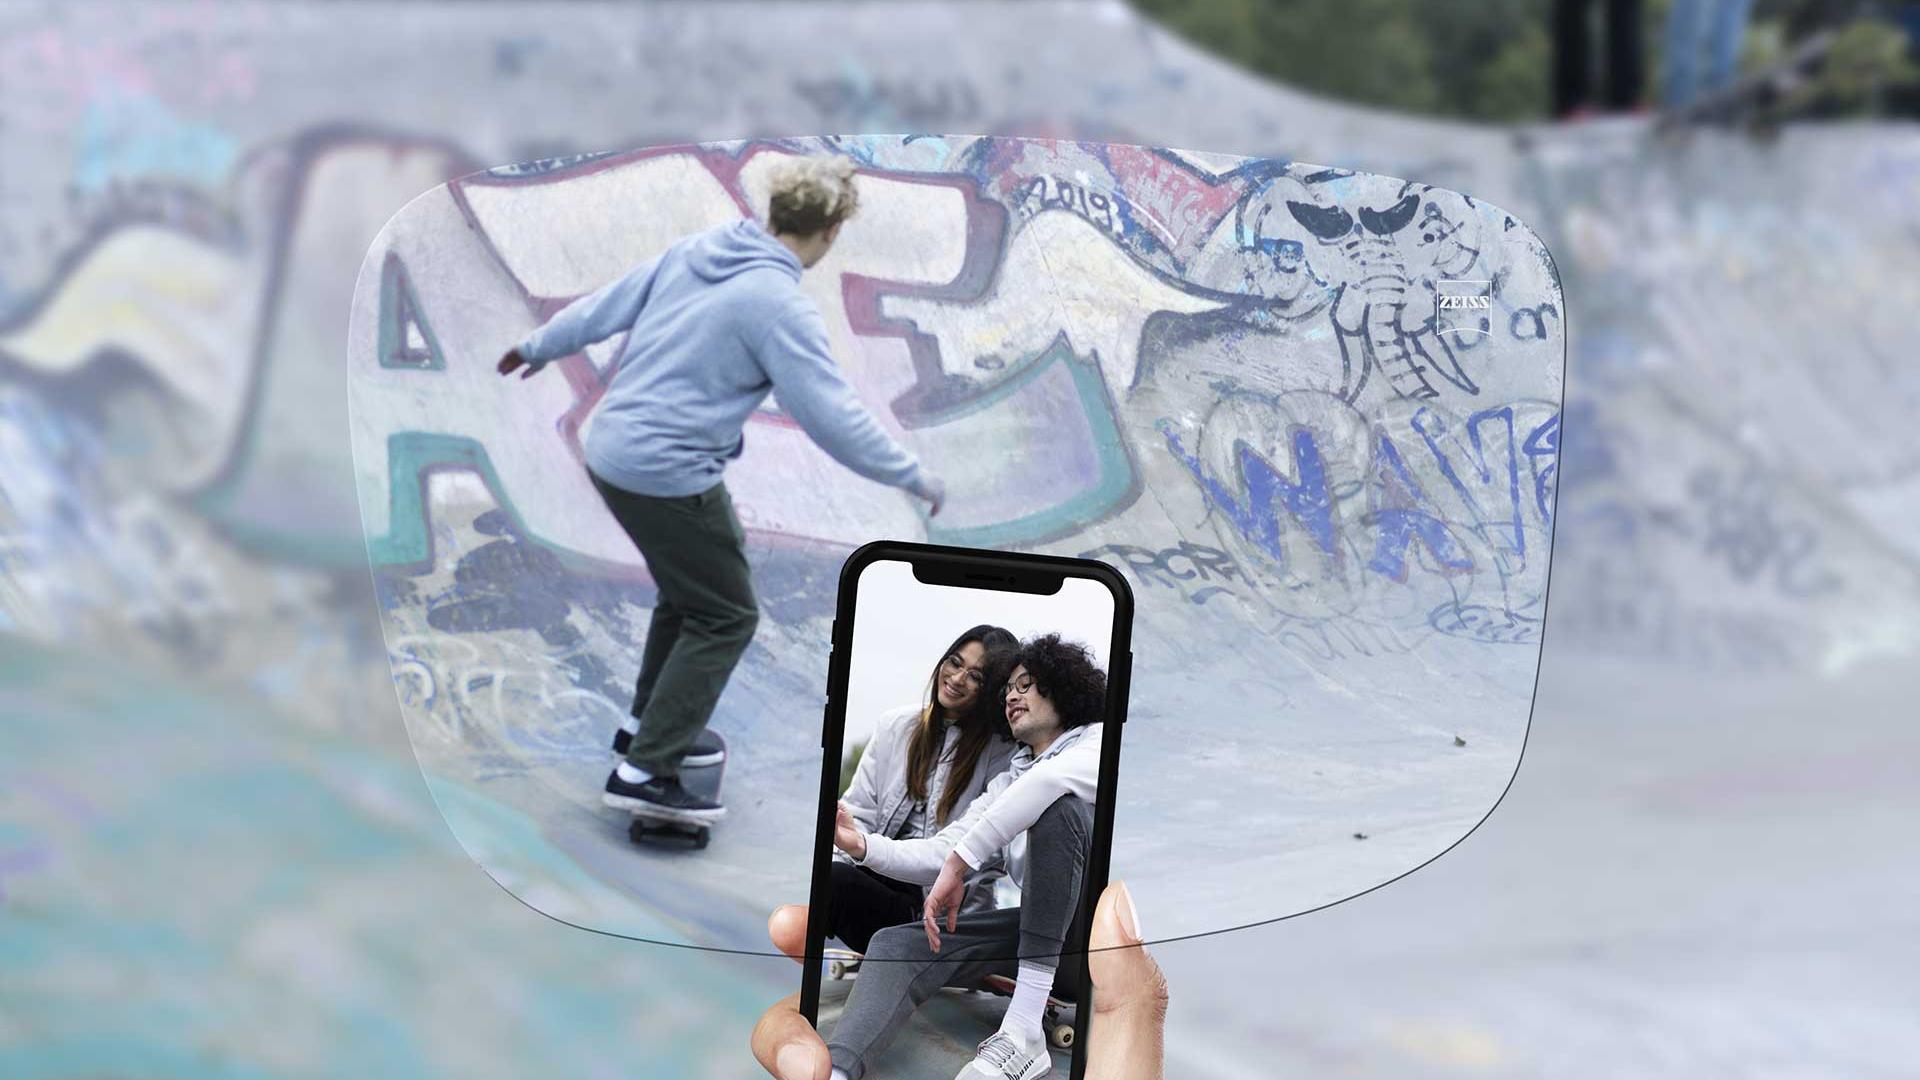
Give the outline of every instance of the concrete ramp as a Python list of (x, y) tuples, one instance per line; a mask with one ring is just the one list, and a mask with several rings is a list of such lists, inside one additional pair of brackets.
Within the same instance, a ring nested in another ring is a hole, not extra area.
[[(1522, 127), (1465, 124), (1354, 107), (1252, 77), (1107, 1), (568, 3), (539, 10), (476, 2), (232, 5), (98, 1), (0, 8), (0, 822), (0, 1075), (453, 1077), (745, 1075), (751, 1022), (794, 984), (792, 964), (624, 945), (541, 920), (479, 879), (418, 780), (393, 671), (455, 744), (499, 742), (503, 770), (551, 769), (551, 791), (520, 810), (475, 770), (433, 781), (528, 871), (502, 880), (535, 903), (641, 933), (717, 936), (765, 916), (723, 904), (637, 918), (634, 854), (591, 806), (566, 830), (544, 821), (606, 766), (588, 758), (615, 717), (650, 594), (639, 568), (595, 579), (528, 538), (571, 535), (526, 509), (541, 492), (456, 490), (434, 521), (463, 547), (417, 589), (426, 605), (485, 540), (526, 585), (605, 580), (606, 631), (562, 596), (578, 644), (547, 644), (554, 606), (512, 599), (534, 630), (463, 631), (436, 668), (389, 648), (369, 585), (343, 373), (356, 274), (383, 225), (419, 194), (493, 164), (759, 135), (940, 131), (1100, 140), (1321, 163), (1436, 183), (1507, 208), (1542, 234), (1563, 277), (1565, 305), (1507, 312), (1506, 332), (1566, 334), (1569, 366), (1545, 662), (1523, 768), (1495, 816), (1446, 857), (1391, 887), (1302, 920), (1156, 948), (1174, 986), (1170, 1076), (1906, 1076), (1915, 1058), (1912, 820), (1913, 675), (1920, 653), (1920, 389), (1914, 309), (1920, 306), (1920, 131), (1892, 121), (1791, 125), (1767, 141), (1707, 130), (1658, 139), (1638, 118)], [(753, 555), (770, 592), (754, 677), (729, 691), (730, 716), (765, 724), (816, 692), (813, 630), (840, 548), (800, 541), (808, 509), (765, 500)], [(1227, 602), (1210, 554), (1238, 544), (1209, 523), (1118, 540), (1143, 606)], [(1012, 271), (1012, 246), (979, 263), (946, 247), (884, 298), (889, 320), (988, 295), (956, 265)], [(1171, 168), (1132, 193), (1173, 245), (1212, 231), (1219, 207)], [(540, 457), (563, 451), (541, 427), (580, 399), (528, 383), (517, 402), (534, 413), (484, 436), (487, 468), (506, 469), (509, 428)], [(1267, 621), (1322, 669), (1379, 644), (1369, 623)], [(1382, 836), (1336, 812), (1287, 822), (1303, 844), (1332, 853)], [(1167, 329), (1148, 321), (1137, 390), (1111, 390), (1122, 416), (1147, 398)], [(942, 144), (915, 142), (878, 167), (951, 179)], [(1337, 672), (1318, 686), (1348, 705), (1412, 706)], [(1135, 882), (1146, 928), (1165, 937), (1183, 901)], [(1177, 270), (1148, 306), (1171, 310), (1221, 282)], [(416, 364), (447, 329), (427, 281), (413, 290), (434, 337), (404, 333)], [(477, 588), (435, 619), (481, 621), (501, 590)], [(1198, 757), (1210, 749), (1164, 716), (1128, 736), (1137, 751), (1155, 725)], [(1158, 429), (1125, 428), (1139, 462), (1170, 451)], [(138, 780), (99, 796), (103, 763), (138, 762)], [(521, 727), (562, 700), (580, 707), (576, 726)], [(1028, 200), (1062, 206), (1082, 179), (1066, 172)], [(1374, 774), (1324, 765), (1304, 770), (1327, 790)], [(1112, 359), (1076, 315), (1075, 355)], [(531, 269), (553, 296), (579, 289), (557, 269)], [(531, 324), (510, 282), (501, 329)], [(1129, 784), (1179, 781), (1130, 758)], [(903, 419), (938, 407), (877, 397)], [(926, 441), (979, 413), (908, 431)], [(1297, 389), (1339, 389), (1337, 365)], [(1125, 875), (1160, 856), (1121, 852)], [(1271, 705), (1304, 716), (1297, 687)]]
[[(1487, 814), (1512, 775), (1526, 730), (1540, 637), (1556, 475), (1563, 337), (1540, 313), (1564, 306), (1549, 256), (1529, 229), (1499, 208), (1444, 188), (1318, 166), (1097, 143), (876, 136), (834, 141), (709, 144), (523, 165), (462, 178), (409, 203), (367, 253), (355, 298), (348, 377), (357, 475), (393, 670), (415, 748), (454, 830), (485, 867), (551, 915), (607, 931), (728, 948), (763, 948), (763, 912), (806, 891), (828, 624), (839, 561), (863, 541), (894, 537), (1103, 558), (1128, 572), (1136, 589), (1135, 692), (1116, 825), (1115, 868), (1167, 915), (1158, 933), (1183, 936), (1294, 914), (1378, 885), (1438, 855)], [(525, 382), (496, 375), (495, 359), (548, 314), (690, 232), (764, 207), (768, 169), (796, 153), (847, 153), (861, 165), (862, 211), (803, 285), (826, 316), (835, 354), (874, 412), (949, 485), (950, 506), (938, 519), (834, 463), (771, 403), (748, 424), (745, 454), (728, 473), (769, 615), (714, 717), (731, 744), (727, 819), (709, 850), (688, 857), (629, 845), (623, 815), (599, 806), (609, 738), (625, 714), (653, 595), (644, 566), (586, 481), (578, 445), (620, 341), (607, 341)], [(633, 898), (630, 912), (585, 911), (540, 868), (556, 861), (588, 870)], [(515, 811), (512, 837), (463, 808), (470, 792)]]

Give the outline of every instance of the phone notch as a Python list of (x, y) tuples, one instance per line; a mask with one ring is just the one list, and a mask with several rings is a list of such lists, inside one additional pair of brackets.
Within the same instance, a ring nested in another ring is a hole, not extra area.
[(1057, 571), (969, 565), (942, 560), (913, 560), (912, 567), (914, 578), (924, 584), (1016, 592), (1040, 595), (1053, 595), (1059, 592), (1065, 575)]

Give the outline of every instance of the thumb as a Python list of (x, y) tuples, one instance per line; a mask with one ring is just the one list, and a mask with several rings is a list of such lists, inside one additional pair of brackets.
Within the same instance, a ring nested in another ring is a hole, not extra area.
[(1102, 894), (1090, 928), (1088, 966), (1094, 989), (1094, 1009), (1089, 1040), (1089, 1076), (1148, 1080), (1162, 1076), (1164, 1056), (1163, 1039), (1169, 996), (1166, 980), (1155, 960), (1147, 953), (1130, 896), (1123, 882), (1115, 881)]
[(768, 1073), (783, 1080), (827, 1080), (832, 1068), (829, 1052), (814, 1029), (799, 1012), (797, 1006), (799, 996), (797, 992), (770, 1008), (757, 1023), (751, 1037), (752, 1052)]

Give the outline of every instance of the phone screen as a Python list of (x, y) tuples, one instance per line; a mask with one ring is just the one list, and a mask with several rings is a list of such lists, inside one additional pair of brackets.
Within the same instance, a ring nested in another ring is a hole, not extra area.
[(1087, 923), (1106, 875), (1132, 604), (1123, 579), (1101, 563), (901, 544), (856, 552), (843, 576), (828, 708), (803, 1005), (846, 1075), (873, 1078), (954, 1075), (978, 1057), (991, 1075), (1038, 1075), (1043, 1055), (1061, 1075), (1079, 1075), (1078, 1050), (1092, 1003), (1085, 962)]

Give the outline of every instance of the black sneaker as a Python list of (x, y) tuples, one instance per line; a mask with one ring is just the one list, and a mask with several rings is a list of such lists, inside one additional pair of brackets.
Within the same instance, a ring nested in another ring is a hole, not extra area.
[[(682, 767), (703, 767), (721, 764), (725, 759), (725, 751), (722, 743), (710, 731), (703, 729), (681, 761)], [(611, 746), (613, 754), (624, 759), (633, 739), (633, 733), (621, 729), (616, 731)]]
[(634, 784), (621, 779), (616, 768), (609, 776), (604, 789), (603, 802), (609, 806), (631, 811), (650, 811), (666, 816), (703, 824), (719, 820), (725, 816), (725, 809), (719, 803), (696, 796), (686, 790), (677, 777), (654, 777), (642, 784)]

